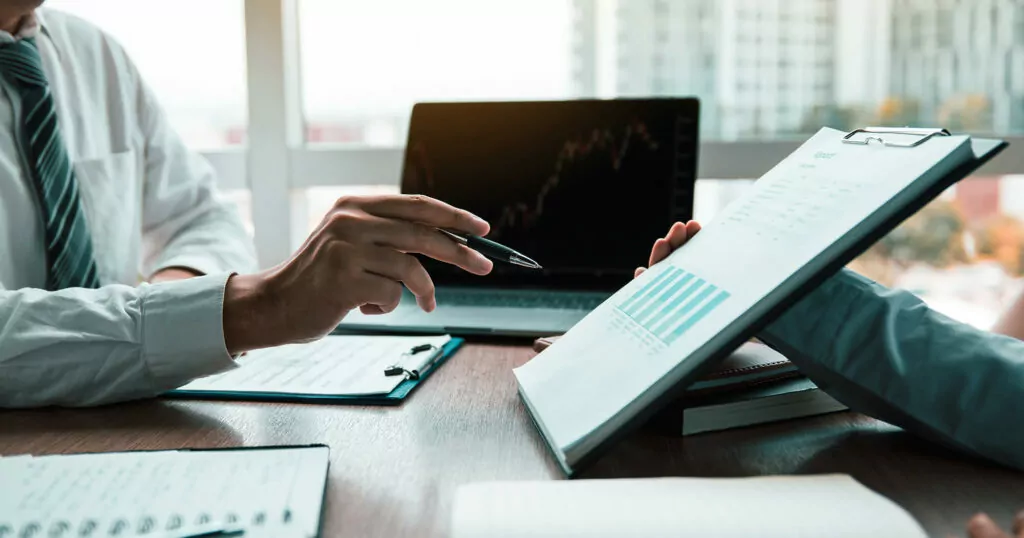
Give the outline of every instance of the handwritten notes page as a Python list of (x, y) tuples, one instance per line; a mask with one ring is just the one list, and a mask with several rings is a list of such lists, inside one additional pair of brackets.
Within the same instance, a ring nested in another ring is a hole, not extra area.
[(684, 247), (620, 290), (549, 348), (515, 371), (523, 398), (567, 473), (574, 463), (637, 414), (656, 397), (684, 379), (745, 326), (743, 321), (757, 319), (832, 258), (887, 218), (973, 154), (967, 136), (936, 137), (913, 149), (842, 144), (843, 132), (824, 128), (753, 185), (747, 195), (732, 204)]
[(297, 448), (203, 451), (131, 452), (32, 457), (0, 458), (0, 474), (3, 486), (0, 496), (0, 536), (159, 536), (166, 531), (185, 530), (208, 523), (227, 523), (255, 529), (273, 526), (291, 528), (290, 536), (317, 536), (328, 465), (328, 449), (324, 447)]

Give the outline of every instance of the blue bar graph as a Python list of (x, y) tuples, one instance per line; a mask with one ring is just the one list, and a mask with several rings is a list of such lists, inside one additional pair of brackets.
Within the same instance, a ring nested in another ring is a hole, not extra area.
[(668, 267), (617, 307), (620, 311), (664, 343), (670, 345), (726, 300), (730, 294), (699, 277), (675, 267)]
[(652, 332), (660, 336), (677, 323), (679, 318), (684, 317), (692, 311), (710, 295), (717, 289), (712, 284), (704, 287), (695, 295), (683, 304), (678, 310), (666, 307), (662, 316), (661, 315), (662, 322), (655, 327)]
[[(683, 286), (688, 283), (694, 278), (692, 274), (685, 274), (681, 278), (677, 279), (668, 287), (666, 291), (653, 300), (648, 303), (646, 307), (635, 316), (635, 320), (641, 320), (646, 318), (656, 310), (661, 310), (667, 301), (678, 293)], [(699, 285), (699, 280), (693, 284)]]
[(635, 315), (659, 294), (663, 289), (671, 283), (673, 279), (680, 277), (685, 273), (675, 267), (670, 267), (659, 275), (651, 282), (642, 288), (639, 293), (630, 298), (622, 307), (625, 312), (631, 316)]
[(729, 297), (728, 293), (724, 291), (719, 291), (695, 313), (684, 321), (673, 331), (662, 339), (667, 345), (671, 345), (672, 343)]

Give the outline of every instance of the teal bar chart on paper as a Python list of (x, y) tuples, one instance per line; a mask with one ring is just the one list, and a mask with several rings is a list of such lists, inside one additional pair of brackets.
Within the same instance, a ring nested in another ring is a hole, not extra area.
[(730, 297), (730, 293), (695, 275), (672, 265), (663, 271), (635, 293), (620, 304), (617, 309), (654, 336), (666, 345), (670, 345)]

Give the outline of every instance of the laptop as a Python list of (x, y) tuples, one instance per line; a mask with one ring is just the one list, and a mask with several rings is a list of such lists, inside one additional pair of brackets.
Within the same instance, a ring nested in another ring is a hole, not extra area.
[(544, 269), (533, 270), (496, 262), (492, 274), (480, 277), (430, 259), (420, 257), (436, 284), (437, 309), (430, 313), (422, 312), (408, 292), (395, 312), (373, 316), (350, 312), (339, 327), (339, 331), (410, 333), (488, 334), (535, 337), (563, 333), (632, 278), (634, 268), (647, 263), (651, 242), (664, 235), (672, 222), (691, 219), (697, 162), (699, 105), (696, 98), (638, 99), (506, 102), (419, 103), (412, 110), (400, 191), (410, 194), (425, 194), (470, 211), (492, 223), (489, 237), (536, 260)]

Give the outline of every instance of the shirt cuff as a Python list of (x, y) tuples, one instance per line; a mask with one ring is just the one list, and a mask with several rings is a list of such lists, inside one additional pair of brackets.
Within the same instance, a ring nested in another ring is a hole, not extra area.
[(223, 330), (223, 311), (225, 290), (229, 274), (204, 276), (152, 285), (142, 284), (142, 303), (143, 356), (155, 383), (166, 389), (177, 388), (197, 378), (219, 373), (237, 367), (226, 348)]
[(150, 275), (146, 275), (147, 278), (165, 269), (176, 267), (186, 268), (196, 271), (202, 275), (212, 275), (226, 271), (226, 270), (219, 261), (213, 258), (195, 255), (184, 254), (171, 257), (160, 261)]

